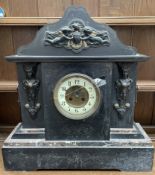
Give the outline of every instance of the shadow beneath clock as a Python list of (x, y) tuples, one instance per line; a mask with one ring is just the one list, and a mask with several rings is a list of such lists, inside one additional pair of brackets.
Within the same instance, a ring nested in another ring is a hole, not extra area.
[(98, 171), (116, 171), (121, 172), (121, 170), (117, 169), (60, 169), (62, 170), (58, 169), (39, 169), (35, 171), (49, 171), (53, 172), (51, 171), (58, 172), (73, 172), (71, 171), (78, 172), (82, 172), (82, 171), (86, 172), (95, 171), (93, 172)]

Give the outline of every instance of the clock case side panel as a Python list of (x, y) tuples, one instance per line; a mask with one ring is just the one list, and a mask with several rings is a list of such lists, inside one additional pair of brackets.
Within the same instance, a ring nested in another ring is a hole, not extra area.
[[(18, 81), (18, 89), (19, 101), (21, 112), (22, 124), (23, 128), (44, 128), (44, 120), (43, 109), (42, 94), (42, 90), (41, 75), (41, 70), (40, 65), (39, 63), (35, 63), (37, 65), (36, 78), (40, 82), (39, 85), (38, 93), (36, 94), (37, 96), (37, 102), (40, 103), (40, 107), (37, 111), (35, 115), (33, 117), (28, 111), (25, 106), (26, 103), (28, 103), (28, 95), (29, 95), (24, 87), (23, 82), (24, 81), (27, 79), (26, 76), (24, 69), (24, 65), (29, 63), (21, 63), (17, 63)], [(34, 64), (32, 63), (30, 63), (30, 64)]]
[[(68, 63), (42, 63), (42, 73), (43, 89), (44, 105), (45, 127), (45, 138), (48, 140), (104, 140), (108, 140), (110, 137), (110, 123), (109, 110), (108, 106), (110, 103), (110, 99), (111, 92), (109, 91), (111, 84), (112, 64), (90, 63)], [(94, 115), (86, 119), (82, 120), (72, 120), (65, 117), (60, 114), (56, 108), (54, 104), (53, 97), (53, 92), (56, 82), (61, 78), (70, 73), (78, 73), (85, 74), (93, 78), (106, 77), (107, 85), (100, 88), (101, 89), (101, 93), (104, 97), (101, 105)]]
[[(137, 63), (135, 62), (121, 62), (117, 63), (113, 63), (113, 72), (112, 91), (112, 95), (113, 93), (112, 100), (111, 121), (111, 128), (133, 128), (134, 118), (134, 112), (136, 100), (137, 93), (136, 88), (137, 68)], [(121, 98), (121, 93), (123, 93), (123, 91), (119, 90), (119, 88), (117, 82), (121, 80), (125, 81), (128, 79), (132, 80), (131, 81), (129, 87), (129, 89), (124, 89), (124, 97), (122, 97)], [(115, 104), (122, 104), (122, 109), (124, 109), (124, 112), (120, 112), (115, 108)], [(128, 73), (127, 77), (124, 77), (123, 74), (122, 67), (126, 65), (127, 75)], [(130, 107), (125, 107), (123, 106), (127, 103), (131, 104), (130, 105)], [(125, 100), (123, 100), (123, 98), (127, 99)]]

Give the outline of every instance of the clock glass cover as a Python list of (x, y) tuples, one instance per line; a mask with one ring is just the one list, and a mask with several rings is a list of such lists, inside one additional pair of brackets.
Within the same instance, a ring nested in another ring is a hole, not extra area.
[(67, 75), (63, 77), (57, 82), (55, 87), (54, 90), (54, 102), (57, 109), (62, 115), (70, 119), (77, 120), (83, 119), (91, 116), (98, 109), (100, 102), (100, 90), (95, 83), (93, 79), (88, 76), (84, 74), (77, 73), (73, 73)]

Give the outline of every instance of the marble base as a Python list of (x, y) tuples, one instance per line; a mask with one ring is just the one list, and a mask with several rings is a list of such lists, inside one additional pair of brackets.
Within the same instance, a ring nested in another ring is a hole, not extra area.
[(72, 140), (48, 141), (44, 139), (45, 132), (43, 128), (35, 129), (23, 129), (20, 122), (8, 137), (5, 141), (2, 149), (4, 164), (6, 170), (24, 170), (31, 171), (29, 170), (49, 169), (87, 169), (91, 170), (108, 169), (113, 169), (124, 171), (151, 171), (153, 162), (153, 157), (154, 149), (151, 141), (145, 132), (139, 124), (135, 122), (133, 129), (113, 128), (111, 129), (110, 140), (104, 141), (92, 140), (88, 141), (82, 140)]

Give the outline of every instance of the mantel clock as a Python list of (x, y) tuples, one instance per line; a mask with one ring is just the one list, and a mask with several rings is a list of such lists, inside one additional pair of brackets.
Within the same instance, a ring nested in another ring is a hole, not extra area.
[(53, 24), (47, 24), (39, 30), (34, 40), (29, 44), (18, 49), (17, 54), (5, 57), (8, 61), (16, 63), (18, 75), (18, 90), (22, 121), (16, 127), (5, 141), (2, 149), (5, 168), (9, 170), (26, 170), (49, 169), (116, 169), (126, 171), (150, 171), (152, 167), (153, 157), (153, 150), (152, 142), (139, 124), (134, 122), (133, 118), (136, 99), (136, 80), (137, 62), (148, 60), (148, 56), (137, 53), (135, 48), (124, 45), (118, 38), (114, 30), (107, 25), (97, 23), (90, 18), (84, 8), (71, 6), (66, 11), (62, 19)]

